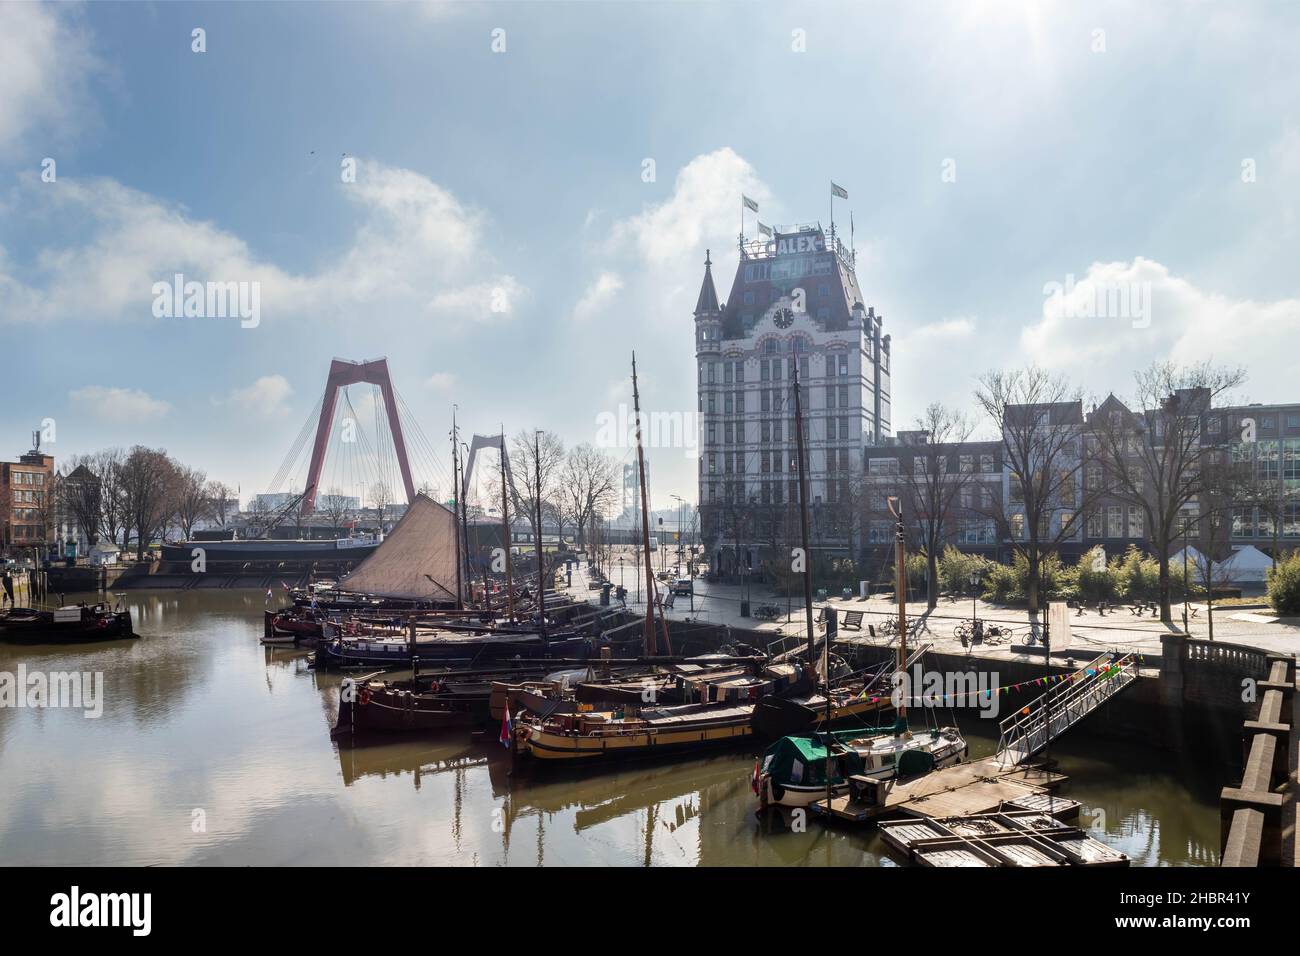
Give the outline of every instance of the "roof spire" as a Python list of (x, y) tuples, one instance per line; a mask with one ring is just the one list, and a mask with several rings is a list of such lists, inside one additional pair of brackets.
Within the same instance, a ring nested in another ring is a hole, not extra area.
[(705, 314), (714, 314), (721, 312), (711, 272), (711, 250), (706, 250), (706, 269), (694, 314), (698, 316)]

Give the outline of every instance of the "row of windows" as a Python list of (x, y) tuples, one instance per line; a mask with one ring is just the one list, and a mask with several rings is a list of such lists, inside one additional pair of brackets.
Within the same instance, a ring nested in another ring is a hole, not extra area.
[[(798, 480), (794, 479), (784, 480), (769, 480), (759, 481), (757, 491), (750, 484), (747, 498), (746, 485), (740, 482), (708, 483), (705, 489), (705, 499), (709, 504), (728, 503), (740, 504), (745, 503), (770, 505), (797, 504), (799, 500)], [(829, 481), (825, 483), (829, 501), (848, 500), (850, 492), (850, 484), (846, 481)], [(820, 505), (824, 502), (821, 494), (814, 494), (811, 501), (812, 505)], [(838, 525), (826, 526), (833, 534)]]
[[(1269, 431), (1277, 427), (1278, 417), (1272, 414), (1258, 416), (1258, 426), (1260, 430)], [(1292, 413), (1287, 413), (1281, 417), (1287, 430), (1300, 430), (1300, 414)], [(1219, 416), (1212, 416), (1207, 419), (1206, 431), (1210, 434), (1219, 434), (1221, 430), (1220, 420)], [(1228, 425), (1229, 431), (1238, 426), (1238, 420), (1235, 418), (1222, 420)], [(1244, 418), (1251, 416), (1243, 412), (1239, 417)]]
[(18, 502), (39, 504), (43, 501), (44, 493), (40, 491), (26, 490), (14, 490), (12, 494), (13, 501)]
[[(810, 441), (850, 441), (853, 433), (851, 418), (827, 418), (812, 420), (806, 423), (808, 431), (805, 437)], [(786, 435), (794, 439), (794, 420), (774, 419), (759, 421), (758, 437), (761, 443), (784, 442)], [(745, 423), (724, 422), (720, 432), (726, 445), (746, 445)], [(710, 421), (706, 426), (707, 445), (711, 447), (718, 445), (719, 423)]]
[[(1231, 534), (1235, 538), (1272, 538), (1274, 534), (1274, 517), (1262, 509), (1252, 508), (1239, 508), (1233, 510)], [(1284, 506), (1279, 532), (1281, 537), (1290, 538), (1300, 537), (1300, 504), (1292, 503)]]
[[(899, 474), (899, 458), (870, 458), (869, 463), (869, 474), (876, 476), (890, 476)], [(992, 454), (978, 456), (979, 473), (988, 474), (995, 474), (995, 460)], [(963, 473), (976, 473), (976, 455), (961, 455), (959, 461), (959, 467)], [(913, 474), (918, 475), (926, 475), (928, 470), (928, 457), (913, 457)], [(947, 457), (937, 457), (938, 474), (947, 474), (948, 462)]]
[[(746, 472), (749, 455), (745, 452), (709, 452), (700, 465), (701, 473), (718, 474), (720, 467), (723, 474), (742, 474)], [(791, 449), (757, 452), (758, 470), (760, 474), (789, 472), (793, 474), (797, 471), (795, 457)], [(849, 473), (853, 471), (851, 448), (825, 448), (825, 471), (833, 473)], [(809, 471), (815, 471), (811, 465), (813, 452), (806, 452), (805, 457), (809, 462)]]
[(20, 471), (16, 469), (11, 471), (11, 483), (17, 485), (30, 485), (43, 488), (45, 475), (41, 472), (32, 472)]

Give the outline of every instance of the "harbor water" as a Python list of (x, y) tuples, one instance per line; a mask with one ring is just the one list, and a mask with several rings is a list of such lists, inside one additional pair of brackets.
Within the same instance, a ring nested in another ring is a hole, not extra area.
[[(341, 678), (310, 669), (308, 651), (261, 646), (264, 593), (192, 590), (181, 592), (135, 592), (126, 597), (141, 639), (71, 648), (0, 646), (0, 671), (89, 672), (103, 674), (102, 716), (92, 718), (75, 709), (0, 708), (0, 865), (327, 865), (332, 864), (673, 866), (896, 865), (874, 830), (789, 826), (782, 818), (757, 819), (749, 781), (756, 748), (685, 760), (514, 775), (495, 729), (361, 747), (330, 741)], [(1080, 825), (1142, 866), (1215, 865), (1219, 846), (1218, 778), (1186, 757), (1079, 733), (1061, 740), (1052, 751), (1070, 781), (1061, 794), (1083, 803)], [(997, 742), (965, 729), (975, 757), (992, 753)]]

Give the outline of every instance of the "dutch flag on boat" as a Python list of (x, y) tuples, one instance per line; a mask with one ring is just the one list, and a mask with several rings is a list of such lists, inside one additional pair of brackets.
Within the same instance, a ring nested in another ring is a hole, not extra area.
[(511, 745), (513, 733), (513, 727), (509, 710), (508, 701), (503, 714), (503, 719), (499, 738), (499, 742), (508, 749)]

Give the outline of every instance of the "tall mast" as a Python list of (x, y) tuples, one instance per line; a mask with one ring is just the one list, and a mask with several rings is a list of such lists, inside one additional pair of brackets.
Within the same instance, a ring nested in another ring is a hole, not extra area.
[[(471, 598), (470, 602), (472, 606), (472, 572), (469, 557), (469, 545), (467, 521), (467, 504), (466, 500), (467, 488), (467, 476), (465, 472), (465, 462), (461, 459), (460, 489), (457, 498), (460, 509), (460, 532), (463, 543), (463, 551), (465, 558), (465, 569), (466, 591)], [(486, 602), (486, 591), (484, 596)]]
[(544, 581), (545, 574), (542, 541), (542, 510), (541, 503), (542, 489), (540, 469), (540, 430), (535, 430), (535, 507), (536, 551), (538, 566), (538, 612), (539, 628), (542, 638), (546, 639), (546, 627), (544, 597), (545, 592)]
[(648, 508), (639, 401), (639, 391), (636, 368), (635, 352), (632, 354), (632, 371), (638, 464), (642, 522), (643, 551), (645, 561), (647, 614), (644, 629), (644, 651), (647, 656), (654, 656), (656, 652), (654, 628), (654, 587), (650, 558), (649, 539)]
[[(463, 563), (459, 523), (457, 519), (457, 515), (453, 512), (453, 523), (455, 527), (456, 573), (457, 592), (456, 599), (457, 610), (464, 608), (463, 595), (462, 567)], [(451, 436), (453, 451), (454, 506), (458, 511), (460, 505), (459, 450), (456, 417), (456, 406), (453, 404), (453, 426)]]
[[(896, 591), (896, 599), (898, 610), (898, 625), (899, 645), (896, 667), (897, 673), (903, 674), (907, 658), (906, 578), (905, 565), (906, 561), (904, 527), (901, 499), (890, 497), (889, 502), (890, 511), (897, 518), (895, 535)], [(898, 720), (894, 726), (896, 735), (900, 724), (906, 720), (906, 707), (907, 695), (903, 693), (898, 710)]]
[(504, 427), (502, 423), (500, 449), (501, 465), (503, 540), (505, 555), (507, 612), (507, 620), (513, 621), (514, 615), (512, 588), (512, 569), (510, 531), (507, 486), (507, 475), (508, 471), (507, 456), (504, 434)]
[(808, 495), (804, 453), (804, 439), (802, 419), (801, 391), (798, 374), (798, 354), (793, 364), (793, 383), (795, 406), (796, 452), (800, 501), (801, 541), (804, 569), (803, 578), (808, 644), (808, 660), (810, 666), (815, 666), (815, 639), (816, 635), (813, 618), (811, 563), (809, 540), (807, 499)]

